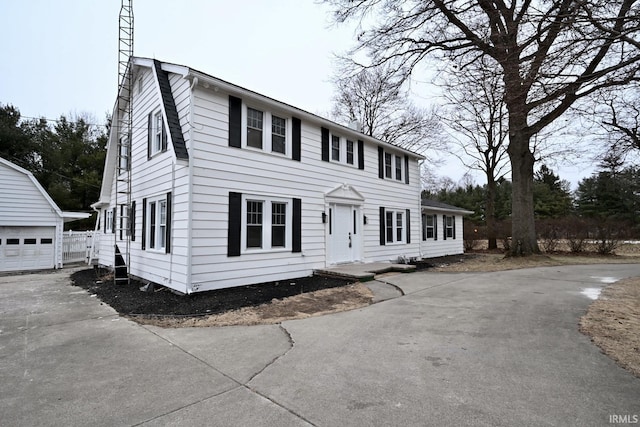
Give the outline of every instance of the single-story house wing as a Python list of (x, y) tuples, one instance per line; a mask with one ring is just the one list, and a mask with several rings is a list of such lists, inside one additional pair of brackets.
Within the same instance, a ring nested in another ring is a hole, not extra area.
[(422, 225), (420, 250), (422, 258), (429, 258), (449, 255), (462, 254), (464, 251), (463, 240), (463, 216), (474, 213), (471, 211), (434, 200), (426, 199), (422, 199), (421, 204), (421, 221)]

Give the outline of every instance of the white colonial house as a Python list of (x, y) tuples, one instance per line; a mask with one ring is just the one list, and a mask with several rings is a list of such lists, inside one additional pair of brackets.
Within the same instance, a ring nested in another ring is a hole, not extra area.
[(61, 268), (63, 264), (63, 224), (67, 222), (90, 217), (89, 213), (63, 212), (51, 198), (30, 172), (3, 158), (0, 158), (0, 272)]
[(422, 199), (422, 208), (421, 221), (422, 225), (420, 250), (422, 258), (430, 258), (449, 255), (461, 254), (464, 252), (463, 239), (463, 216), (474, 212), (437, 201), (428, 199)]
[[(419, 162), (422, 156), (307, 112), (185, 66), (136, 57), (132, 59), (133, 75), (131, 99), (132, 135), (130, 156), (118, 156), (119, 138), (127, 137), (117, 125), (111, 128), (100, 200), (92, 206), (100, 213), (97, 227), (102, 235), (96, 248), (98, 264), (114, 267), (114, 250), (128, 244), (129, 275), (186, 293), (307, 276), (317, 269), (344, 263), (394, 261), (400, 258), (420, 258), (421, 250)], [(118, 182), (130, 182), (129, 206), (116, 201)], [(116, 103), (113, 124), (117, 124), (123, 106)], [(128, 226), (121, 226), (130, 217)]]

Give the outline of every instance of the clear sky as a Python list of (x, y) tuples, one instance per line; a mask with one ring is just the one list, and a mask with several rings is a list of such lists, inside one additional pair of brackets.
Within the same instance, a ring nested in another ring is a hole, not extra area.
[[(342, 53), (353, 44), (354, 32), (352, 28), (331, 26), (328, 6), (316, 4), (313, 0), (183, 0), (134, 0), (134, 55), (185, 65), (311, 112), (323, 115), (330, 110), (333, 87), (330, 82), (334, 53)], [(3, 41), (0, 45), (0, 103), (15, 105), (24, 117), (43, 117), (54, 119), (63, 114), (67, 116), (88, 113), (99, 123), (104, 123), (105, 114), (114, 106), (117, 84), (119, 0), (0, 0), (0, 32)], [(441, 176), (449, 176), (457, 181), (466, 170), (458, 160), (448, 160), (436, 173)], [(574, 182), (587, 175), (584, 165), (563, 167), (559, 176)], [(477, 183), (484, 182), (478, 174)]]

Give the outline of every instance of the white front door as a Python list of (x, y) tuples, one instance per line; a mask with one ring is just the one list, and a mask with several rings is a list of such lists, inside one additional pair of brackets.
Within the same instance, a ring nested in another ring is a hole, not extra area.
[(359, 221), (360, 214), (358, 206), (335, 204), (331, 204), (329, 208), (329, 259), (332, 264), (345, 263), (357, 261), (361, 259), (361, 241), (360, 237), (361, 233)]

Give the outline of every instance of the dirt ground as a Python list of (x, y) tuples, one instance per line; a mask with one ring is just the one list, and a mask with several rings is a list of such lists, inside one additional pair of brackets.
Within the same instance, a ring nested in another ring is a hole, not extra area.
[[(141, 282), (126, 286), (116, 285), (107, 277), (101, 277), (93, 270), (83, 270), (72, 275), (73, 284), (84, 288), (120, 313), (139, 323), (165, 327), (194, 327), (269, 324), (359, 308), (371, 304), (373, 295), (365, 285), (333, 278), (311, 277), (207, 292), (186, 296), (175, 295), (163, 287), (147, 292), (140, 291)], [(605, 353), (640, 378), (640, 277), (611, 284), (606, 288), (581, 320), (580, 328)], [(640, 244), (624, 244), (617, 249), (614, 255), (605, 256), (589, 253), (576, 255), (565, 252), (544, 254), (523, 258), (509, 258), (500, 253), (481, 250), (466, 254), (432, 259), (417, 263), (417, 269), (441, 272), (486, 272), (545, 266), (609, 263), (640, 263)]]

